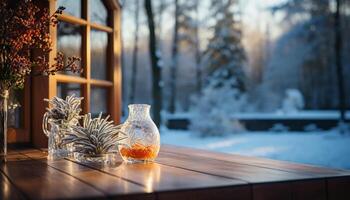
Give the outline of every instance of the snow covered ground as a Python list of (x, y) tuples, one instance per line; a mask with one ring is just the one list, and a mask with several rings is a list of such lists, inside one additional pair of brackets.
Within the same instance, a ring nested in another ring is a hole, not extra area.
[(170, 144), (198, 148), (220, 152), (253, 156), (264, 157), (273, 159), (289, 161), (335, 168), (350, 169), (350, 134), (342, 135), (335, 131), (311, 132), (286, 132), (282, 133), (266, 132), (249, 132), (229, 135), (222, 137), (209, 137), (203, 138), (197, 137), (189, 131), (169, 130), (165, 128), (161, 128), (161, 140), (162, 144)]

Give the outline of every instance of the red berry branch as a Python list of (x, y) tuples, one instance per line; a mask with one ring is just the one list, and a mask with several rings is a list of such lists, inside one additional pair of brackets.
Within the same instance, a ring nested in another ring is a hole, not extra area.
[(49, 26), (56, 26), (59, 22), (57, 18), (63, 11), (65, 7), (60, 7), (50, 16), (48, 9), (41, 9), (30, 0), (0, 0), (0, 90), (15, 88), (23, 88), (25, 77), (29, 75), (53, 75), (57, 72), (62, 71), (71, 71), (77, 73), (81, 73), (81, 69), (77, 64), (81, 59), (75, 56), (69, 57), (65, 63), (63, 53), (58, 52), (54, 63), (50, 64), (48, 56), (52, 49), (52, 43), (49, 31)]

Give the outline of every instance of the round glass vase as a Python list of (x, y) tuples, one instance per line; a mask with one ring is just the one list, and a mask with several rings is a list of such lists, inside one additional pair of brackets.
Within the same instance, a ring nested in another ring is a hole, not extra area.
[(126, 134), (127, 138), (122, 145), (119, 145), (119, 152), (124, 161), (133, 163), (138, 162), (153, 162), (158, 155), (160, 147), (160, 136), (159, 131), (157, 127), (153, 121), (150, 116), (150, 105), (144, 104), (132, 104), (128, 106), (129, 110), (129, 114), (127, 119), (121, 127), (121, 131)]

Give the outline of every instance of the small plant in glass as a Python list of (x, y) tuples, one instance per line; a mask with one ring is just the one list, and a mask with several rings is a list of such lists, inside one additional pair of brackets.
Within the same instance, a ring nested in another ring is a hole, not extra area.
[(118, 150), (118, 145), (122, 145), (121, 141), (126, 139), (126, 135), (121, 131), (121, 125), (118, 126), (114, 125), (113, 121), (108, 121), (109, 116), (102, 118), (102, 113), (96, 118), (91, 118), (91, 113), (84, 115), (83, 126), (76, 125), (72, 126), (72, 132), (68, 133), (64, 139), (64, 144), (73, 144), (74, 150), (74, 158), (81, 162), (86, 162), (105, 163), (112, 162)]
[(67, 96), (65, 100), (57, 97), (55, 97), (51, 100), (45, 99), (49, 104), (51, 108), (47, 108), (47, 112), (44, 114), (42, 127), (44, 132), (48, 138), (48, 147), (49, 157), (55, 159), (66, 157), (73, 151), (72, 145), (68, 145), (63, 143), (64, 137), (72, 131), (72, 126), (76, 125), (79, 123), (81, 109), (81, 101), (84, 97), (76, 97), (73, 95), (71, 96)]

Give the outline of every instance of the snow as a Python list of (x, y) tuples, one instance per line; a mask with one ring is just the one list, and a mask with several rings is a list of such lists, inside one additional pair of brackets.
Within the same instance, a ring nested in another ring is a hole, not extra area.
[(213, 151), (250, 156), (264, 157), (274, 159), (294, 162), (321, 166), (333, 168), (350, 169), (350, 135), (346, 134), (342, 135), (336, 131), (308, 132), (284, 132), (280, 133), (266, 132), (245, 132), (217, 137), (208, 137), (202, 138), (196, 136), (189, 131), (169, 130), (165, 128), (161, 128), (161, 140), (162, 144), (170, 144), (209, 150)]

